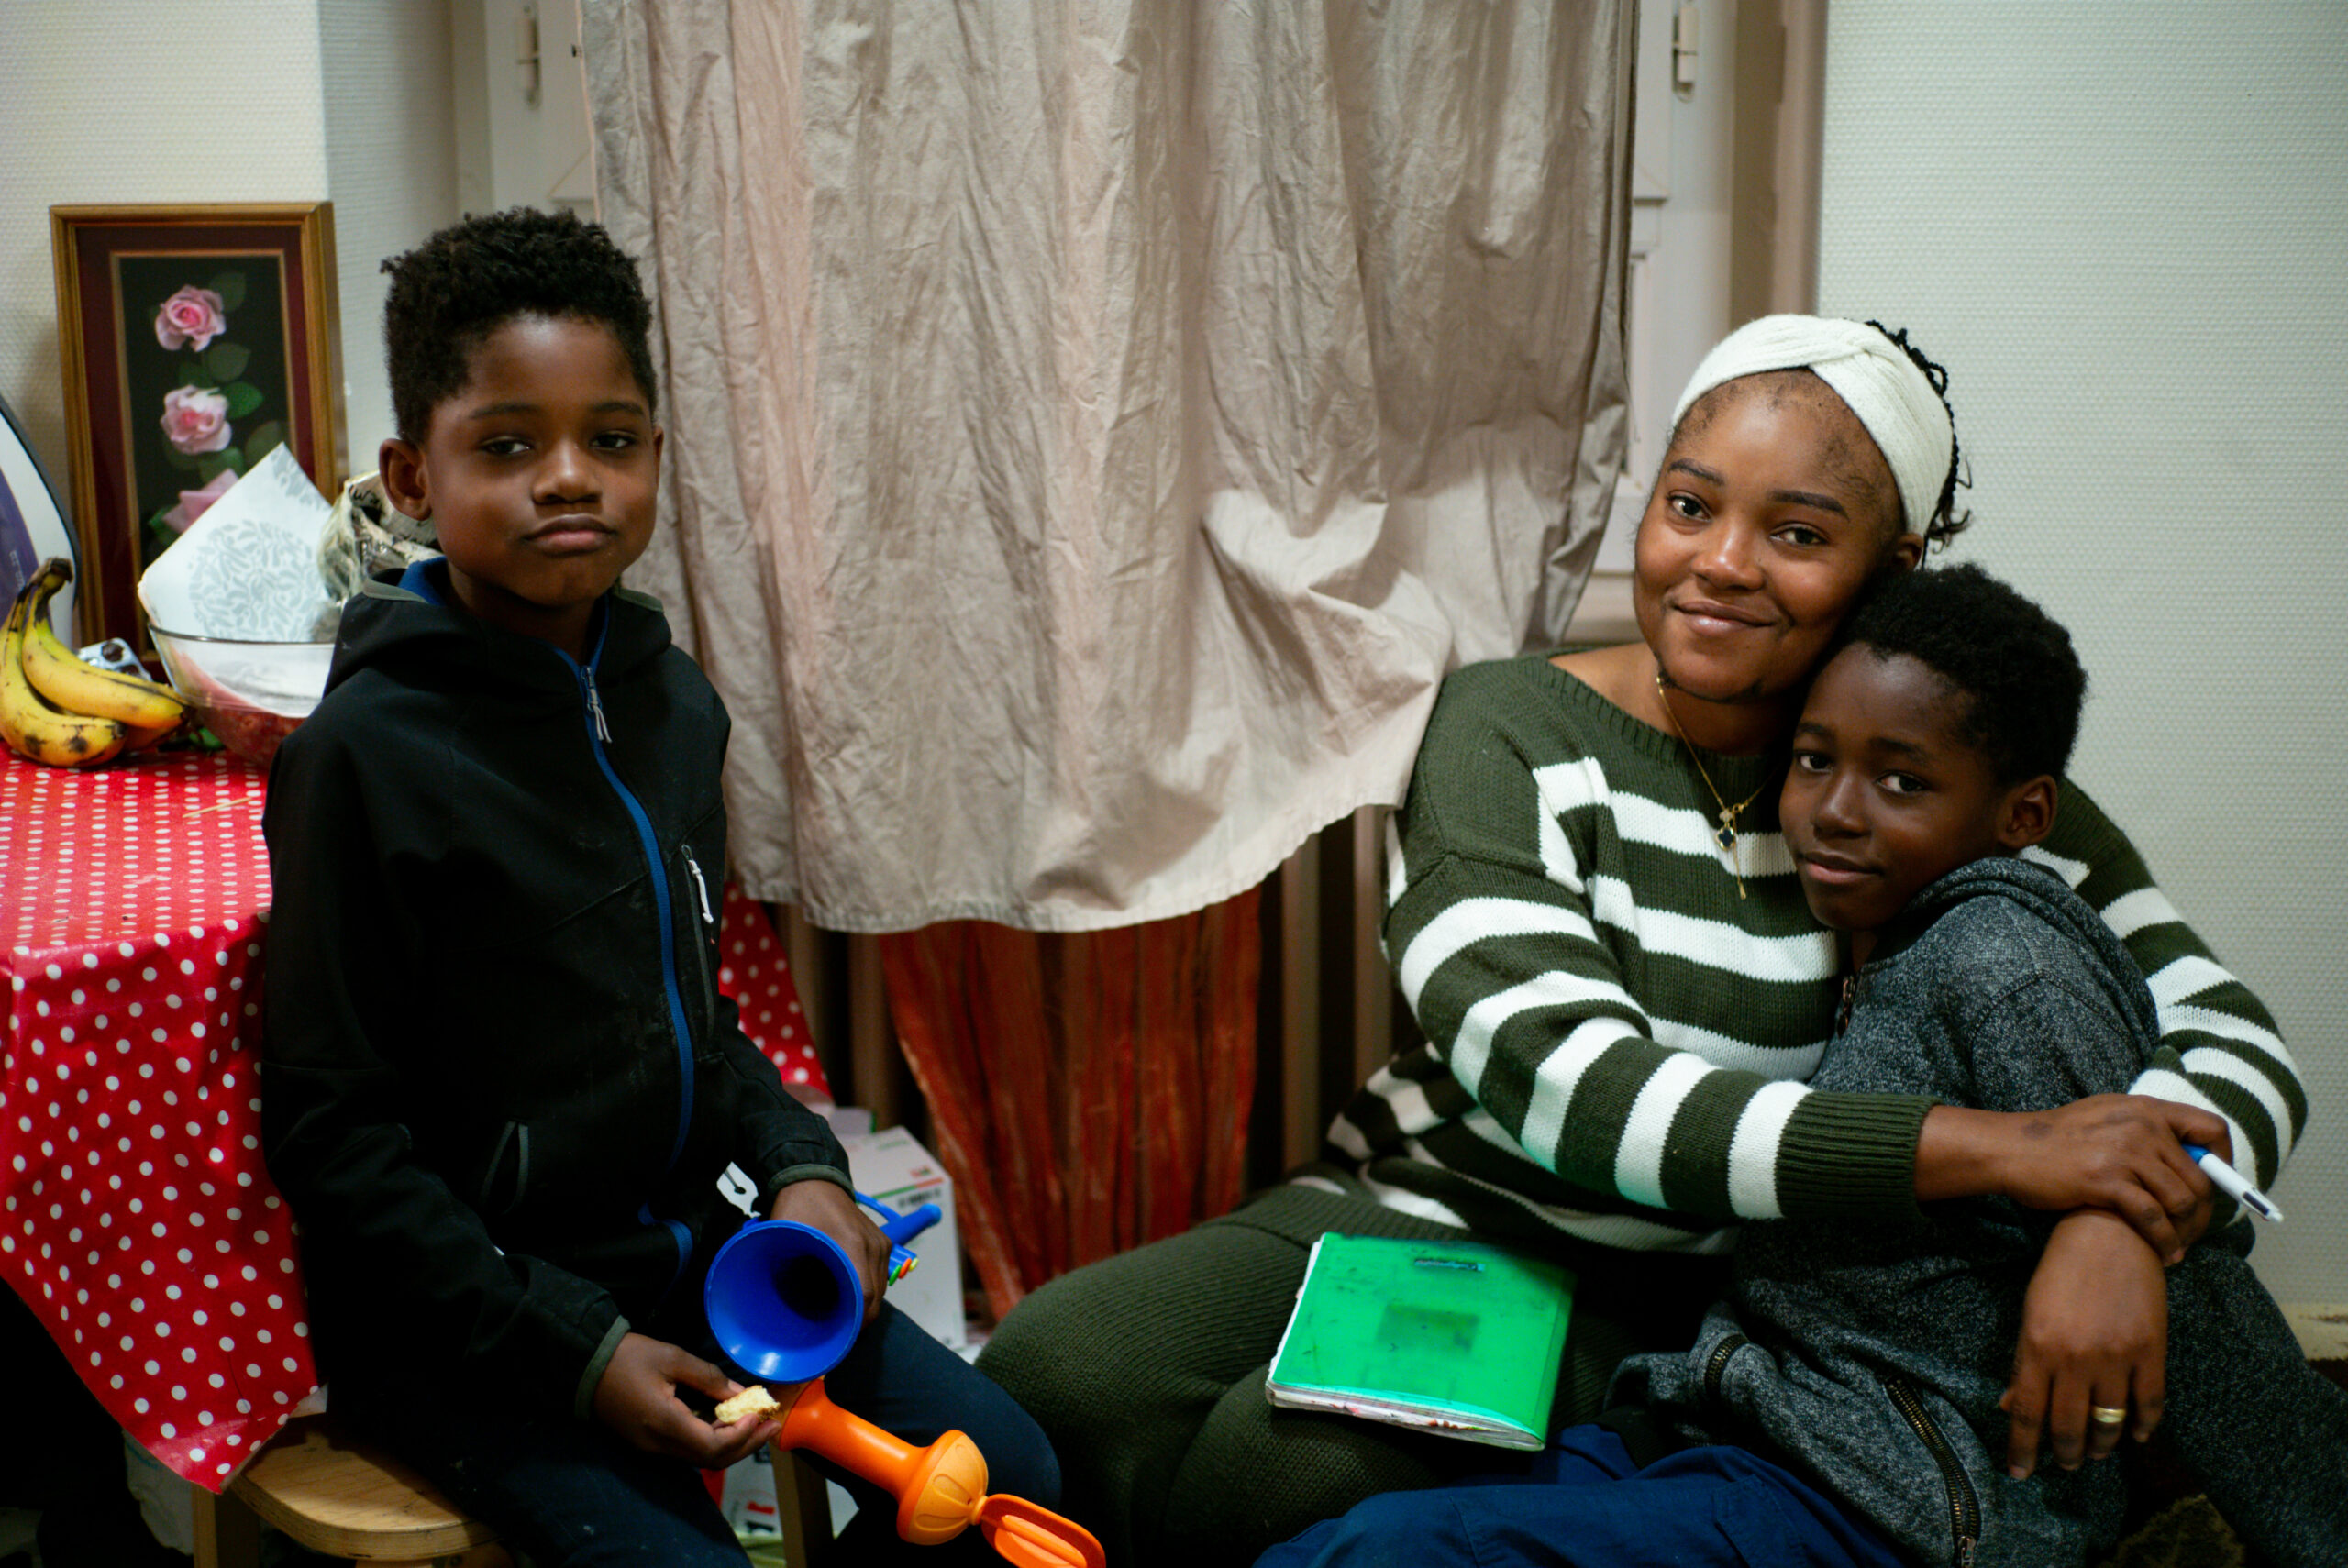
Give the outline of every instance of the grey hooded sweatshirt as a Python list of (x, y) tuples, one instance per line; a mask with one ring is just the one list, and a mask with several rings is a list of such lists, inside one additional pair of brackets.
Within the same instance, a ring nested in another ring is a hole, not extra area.
[[(2005, 1473), (2007, 1418), (1999, 1407), (2020, 1334), (2025, 1289), (2057, 1215), (1985, 1198), (1925, 1205), (1911, 1222), (1767, 1221), (1745, 1228), (1731, 1287), (1688, 1353), (1634, 1356), (1617, 1372), (1613, 1402), (1650, 1407), (1684, 1438), (1752, 1447), (1811, 1477), (1919, 1563), (2075, 1565), (2116, 1539), (2126, 1500), (2122, 1468), (2107, 1461), (2065, 1473), (2048, 1460), (2025, 1482)], [(1961, 867), (1918, 895), (1850, 983), (1838, 1031), (1811, 1082), (1818, 1089), (1930, 1095), (1945, 1102), (2007, 1112), (2053, 1108), (2091, 1094), (2125, 1091), (2158, 1043), (2154, 999), (2123, 946), (2096, 911), (2046, 868), (1999, 856)], [(2348, 1564), (2348, 1396), (2309, 1368), (2284, 1318), (2247, 1265), (2247, 1224), (2214, 1231), (2171, 1271), (2165, 1433), (2236, 1530), (2278, 1565)]]

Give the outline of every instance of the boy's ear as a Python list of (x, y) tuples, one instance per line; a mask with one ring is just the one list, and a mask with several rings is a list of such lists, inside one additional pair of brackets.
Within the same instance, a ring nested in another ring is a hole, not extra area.
[(379, 470), (383, 492), (393, 507), (404, 515), (421, 521), (430, 518), (429, 487), (423, 452), (414, 444), (395, 436), (383, 441), (379, 450)]
[(1998, 809), (1997, 841), (2010, 854), (2042, 842), (2052, 830), (2056, 813), (2057, 784), (2053, 777), (2041, 775), (2011, 788)]

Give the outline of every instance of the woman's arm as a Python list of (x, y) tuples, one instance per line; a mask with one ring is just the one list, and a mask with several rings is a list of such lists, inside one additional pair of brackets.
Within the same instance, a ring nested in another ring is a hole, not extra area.
[(1926, 1099), (1813, 1093), (1803, 1086), (1832, 1023), (1836, 966), (1833, 943), (1812, 922), (1774, 834), (1747, 835), (1749, 900), (1722, 865), (1683, 758), (1610, 732), (1631, 722), (1591, 705), (1578, 728), (1559, 719), (1558, 692), (1501, 665), (1452, 678), (1432, 721), (1400, 831), (1401, 858), (1384, 931), (1399, 981), (1430, 1043), (1379, 1073), (1332, 1133), (1356, 1157), (1400, 1156), (1412, 1170), (1432, 1166), (1558, 1211), (1621, 1217), (1611, 1228), (1576, 1225), (1594, 1238), (1629, 1246), (1665, 1244), (1641, 1225), (1704, 1229), (1722, 1219), (1913, 1211), (1913, 1160)]
[(2087, 793), (2066, 779), (2054, 829), (2043, 845), (2024, 854), (2070, 882), (2122, 940), (2151, 988), (2157, 1010), (2162, 1049), (2132, 1087), (2132, 1092), (2199, 1107), (2223, 1117), (2230, 1127), (2232, 1164), (2257, 1186), (2271, 1185), (2304, 1127), (2309, 1109), (2305, 1088), (2267, 1010), (2243, 983), (2224, 968), (2160, 891), (2141, 855)]
[[(2141, 1095), (2101, 1093), (2042, 1110), (2005, 1112), (1955, 1105), (1936, 1106), (1924, 1120), (1917, 1154), (1916, 1190), (1920, 1201), (1998, 1195), (2042, 1210), (2103, 1209), (2129, 1223), (2164, 1263), (2174, 1264), (2207, 1227), (2211, 1185), (2183, 1152), (2186, 1142), (2221, 1148), (2227, 1131), (2223, 1120), (2198, 1107)], [(2061, 1050), (2062, 1042), (2049, 1038), (2047, 1049)]]
[(1918, 1153), (1917, 1192), (1923, 1200), (1995, 1193), (2040, 1209), (2100, 1208), (2126, 1220), (2165, 1262), (2175, 1263), (2206, 1226), (2210, 1211), (2208, 1182), (2181, 1154), (2186, 1141), (2215, 1150), (2258, 1183), (2270, 1182), (2305, 1123), (2308, 1101), (2295, 1066), (2257, 997), (2217, 962), (2154, 885), (2141, 856), (2084, 791), (2066, 782), (2054, 832), (2044, 845), (2024, 853), (2071, 885), (2117, 934), (2151, 990), (2159, 1039), (2121, 1094), (2103, 1093), (2028, 1117), (1941, 1107), (1925, 1119)]
[[(2009, 1420), (2008, 1466), (2026, 1477), (2047, 1448), (2065, 1469), (2110, 1453), (2125, 1429), (2141, 1441), (2158, 1425), (2164, 1402), (2167, 1301), (2162, 1262), (2182, 1256), (2181, 1242), (2155, 1239), (2135, 1217), (2113, 1213), (2114, 1205), (2064, 1191), (2059, 1174), (2082, 1147), (2091, 1155), (2113, 1152), (2133, 1138), (2151, 1154), (2155, 1187), (2173, 1189), (2195, 1235), (2207, 1218), (2208, 1179), (2183, 1160), (2180, 1136), (2204, 1141), (2223, 1134), (2221, 1119), (2193, 1108), (2122, 1093), (2161, 1047), (2154, 1011), (2126, 955), (2083, 909), (2070, 916), (2052, 904), (2032, 925), (2020, 902), (1988, 899), (1956, 908), (1924, 938), (1954, 962), (1928, 974), (1953, 1067), (1940, 1088), (1955, 1102), (1933, 1115), (1985, 1121), (2010, 1136), (1994, 1143), (1999, 1162), (1976, 1168), (1971, 1190), (2001, 1192), (2033, 1208), (2071, 1209), (2052, 1227), (2021, 1304), (2021, 1327), (2002, 1405)], [(2132, 1412), (2125, 1427), (2089, 1419), (2095, 1405)]]

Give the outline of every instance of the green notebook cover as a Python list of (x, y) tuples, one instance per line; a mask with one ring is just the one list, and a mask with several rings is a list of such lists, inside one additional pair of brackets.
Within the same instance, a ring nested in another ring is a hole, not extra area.
[(1268, 1378), (1268, 1397), (1278, 1406), (1345, 1413), (1511, 1448), (1543, 1448), (1569, 1316), (1574, 1275), (1556, 1264), (1485, 1243), (1348, 1236), (1331, 1232), (1316, 1241), (1298, 1300)]

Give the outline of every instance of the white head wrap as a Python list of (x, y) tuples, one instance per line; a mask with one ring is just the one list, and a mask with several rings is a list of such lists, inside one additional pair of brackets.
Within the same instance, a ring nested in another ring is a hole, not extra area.
[(1922, 533), (1934, 514), (1954, 458), (1954, 433), (1947, 408), (1918, 366), (1882, 330), (1864, 323), (1795, 315), (1777, 315), (1755, 319), (1725, 337), (1700, 363), (1672, 412), (1674, 427), (1693, 402), (1727, 381), (1771, 370), (1808, 368), (1826, 382), (1861, 421), (1886, 458), (1899, 488), (1908, 531)]

